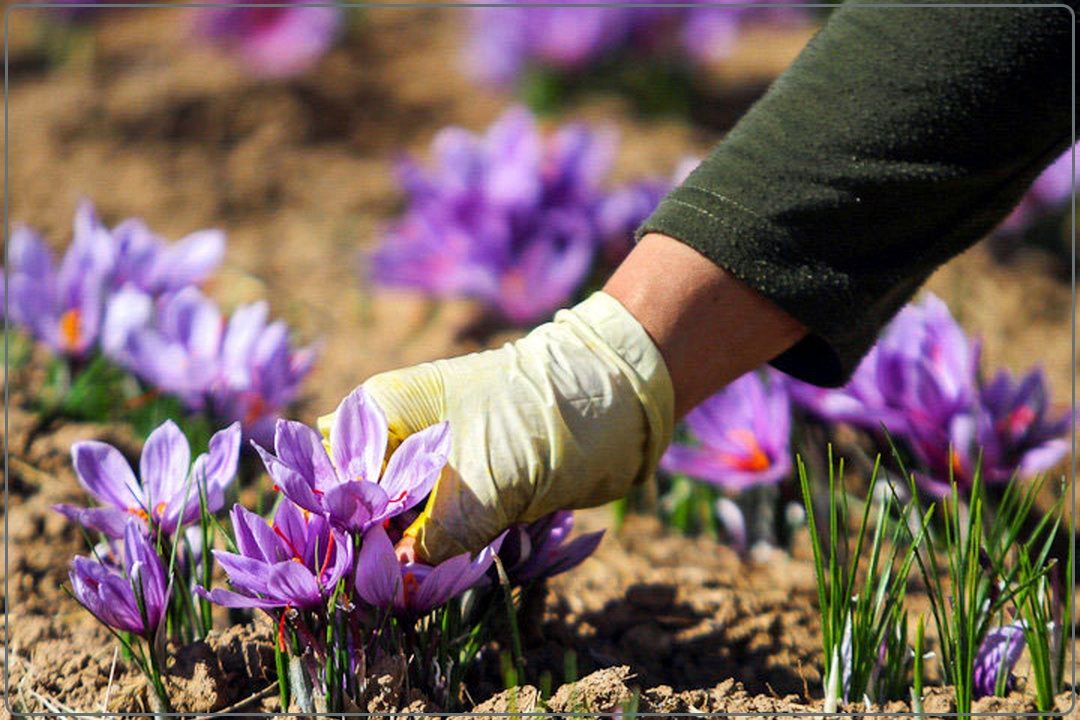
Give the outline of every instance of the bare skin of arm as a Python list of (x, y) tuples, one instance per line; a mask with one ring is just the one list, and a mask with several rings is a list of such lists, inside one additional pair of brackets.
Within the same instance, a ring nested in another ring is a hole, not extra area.
[(645, 235), (606, 284), (603, 290), (620, 302), (641, 324), (658, 347), (667, 365), (674, 389), (676, 419), (681, 418), (696, 405), (735, 379), (767, 362), (792, 346), (806, 334), (806, 329), (797, 321), (759, 294), (687, 245), (661, 234)]
[[(678, 241), (660, 234), (645, 235), (603, 289), (627, 309), (644, 328), (663, 356), (673, 385), (676, 420), (700, 402), (733, 380), (768, 361), (797, 342), (807, 332), (800, 324), (763, 297), (697, 252)], [(406, 536), (396, 547), (401, 562), (413, 562), (417, 556), (415, 538)]]

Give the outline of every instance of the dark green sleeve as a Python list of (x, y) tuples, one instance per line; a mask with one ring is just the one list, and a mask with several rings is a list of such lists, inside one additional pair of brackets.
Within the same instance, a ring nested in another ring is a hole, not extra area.
[(1066, 7), (882, 7), (866, 4), (841, 6), (793, 64), (684, 183), (670, 193), (637, 232), (661, 231), (691, 246), (769, 298), (812, 331), (807, 339), (772, 362), (794, 376), (821, 385), (842, 384), (874, 341), (879, 330), (912, 295), (934, 269), (979, 239), (1007, 214), (1039, 171), (1066, 149), (1071, 140), (1072, 12)]

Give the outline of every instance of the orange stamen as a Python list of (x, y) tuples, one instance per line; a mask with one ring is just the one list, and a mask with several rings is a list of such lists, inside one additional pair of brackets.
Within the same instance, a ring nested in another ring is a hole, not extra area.
[(160, 502), (155, 506), (154, 513), (156, 517), (161, 518), (163, 515), (167, 506), (166, 502)]
[(126, 509), (128, 513), (145, 521), (149, 521), (149, 515), (143, 508), (139, 507), (130, 507)]
[(66, 349), (73, 350), (78, 347), (82, 336), (82, 324), (81, 311), (75, 308), (64, 311), (59, 320), (59, 330), (62, 341)]
[(725, 463), (740, 471), (753, 472), (761, 472), (771, 467), (771, 461), (752, 432), (745, 429), (734, 429), (727, 434), (730, 439), (743, 446), (746, 452), (745, 454), (735, 453), (720, 453), (720, 459)]

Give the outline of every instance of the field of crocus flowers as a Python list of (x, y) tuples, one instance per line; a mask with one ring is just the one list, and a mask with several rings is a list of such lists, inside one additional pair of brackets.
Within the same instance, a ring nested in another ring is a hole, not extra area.
[(791, 61), (826, 15), (803, 8), (286, 8), (57, 8), (14, 11), (10, 31), (9, 160), (10, 224), (5, 259), (7, 425), (5, 714), (115, 712), (203, 717), (217, 713), (569, 713), (624, 717), (647, 713), (917, 712), (1071, 712), (1073, 567), (1069, 475), (1072, 373), (1068, 156), (1047, 171), (999, 230), (932, 277), (924, 293), (892, 322), (846, 388), (822, 391), (766, 369), (743, 377), (695, 409), (679, 428), (656, 479), (610, 507), (553, 514), (507, 530), (482, 551), (431, 564), (399, 562), (393, 546), (421, 510), (445, 463), (453, 427), (438, 425), (408, 438), (389, 455), (386, 418), (357, 385), (376, 372), (502, 344), (594, 290), (630, 248), (635, 227)]

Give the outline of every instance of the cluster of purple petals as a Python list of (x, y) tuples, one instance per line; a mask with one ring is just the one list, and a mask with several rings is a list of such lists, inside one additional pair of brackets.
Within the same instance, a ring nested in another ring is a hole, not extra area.
[(660, 467), (669, 473), (684, 475), (708, 482), (730, 491), (740, 491), (757, 485), (777, 483), (790, 475), (792, 468), (790, 441), (791, 427), (791, 401), (787, 384), (777, 372), (770, 370), (746, 374), (696, 407), (686, 416), (685, 423), (691, 442), (672, 444), (661, 459)]
[(917, 462), (916, 476), (923, 488), (940, 496), (954, 479), (961, 487), (969, 486), (979, 466), (987, 483), (1002, 483), (1017, 475), (1028, 477), (1052, 468), (1068, 453), (1067, 437), (1072, 418), (1068, 412), (1054, 413), (1050, 407), (1043, 371), (1035, 368), (1017, 380), (1005, 370), (988, 380), (981, 378), (979, 345), (959, 327), (942, 301), (929, 293), (922, 303), (907, 306), (894, 319), (843, 389), (823, 389), (792, 380), (788, 382), (795, 404), (819, 419), (852, 425), (877, 434), (885, 430), (894, 439), (909, 445)]
[(1040, 174), (1012, 212), (998, 227), (995, 232), (998, 236), (1010, 238), (1019, 236), (1043, 218), (1066, 211), (1073, 194), (1073, 158), (1075, 147), (1067, 151)]
[(464, 52), (464, 66), (469, 75), (484, 83), (499, 86), (512, 85), (524, 71), (534, 66), (552, 67), (565, 72), (580, 72), (606, 57), (627, 49), (644, 56), (655, 54), (679, 55), (695, 63), (709, 64), (722, 60), (731, 53), (740, 30), (752, 24), (805, 22), (807, 15), (797, 7), (725, 7), (718, 5), (695, 7), (590, 7), (584, 3), (579, 7), (530, 7), (506, 3), (505, 7), (476, 8), (470, 11), (470, 35)]
[(998, 678), (1003, 674), (1006, 678), (1006, 690), (1012, 690), (1014, 682), (1011, 672), (1024, 650), (1025, 642), (1023, 624), (1018, 621), (1008, 625), (992, 628), (987, 634), (975, 658), (973, 678), (973, 694), (976, 699), (994, 695)]
[(59, 262), (41, 237), (25, 226), (14, 229), (8, 253), (8, 278), (5, 287), (8, 320), (26, 330), (57, 353), (81, 362), (98, 351), (161, 391), (178, 396), (191, 410), (209, 410), (221, 419), (241, 421), (247, 434), (260, 437), (270, 430), (278, 412), (293, 400), (315, 357), (311, 349), (291, 350), (287, 327), (281, 322), (268, 322), (265, 302), (242, 307), (226, 320), (217, 306), (196, 289), (221, 263), (225, 246), (224, 234), (215, 230), (200, 231), (169, 244), (137, 219), (126, 220), (111, 229), (102, 224), (90, 202), (82, 202), (76, 211), (72, 242)]
[(180, 533), (197, 520), (203, 507), (212, 514), (223, 507), (226, 490), (236, 476), (240, 443), (240, 427), (236, 423), (216, 433), (210, 440), (208, 451), (192, 460), (188, 441), (173, 421), (167, 421), (152, 432), (143, 447), (137, 476), (117, 448), (99, 441), (77, 442), (72, 449), (72, 459), (79, 482), (100, 505), (87, 508), (64, 504), (53, 508), (88, 530), (100, 532), (107, 538), (93, 558), (75, 557), (69, 571), (73, 595), (92, 614), (114, 630), (134, 633), (153, 641), (165, 614), (171, 590), (166, 578), (166, 563), (159, 549), (179, 540)]
[(331, 6), (317, 7), (301, 1), (279, 0), (272, 7), (242, 7), (212, 6), (192, 10), (196, 35), (215, 44), (234, 57), (254, 76), (267, 79), (291, 77), (310, 70), (330, 49), (341, 35), (345, 20), (345, 9)]
[(78, 556), (72, 561), (69, 572), (73, 596), (101, 622), (113, 629), (138, 635), (150, 640), (154, 638), (165, 615), (169, 594), (164, 563), (145, 534), (138, 520), (131, 519), (123, 529), (123, 554), (120, 562)]
[(503, 319), (523, 325), (542, 319), (573, 298), (587, 280), (599, 255), (613, 261), (628, 250), (632, 229), (647, 216), (671, 183), (655, 179), (609, 191), (602, 187), (615, 151), (614, 135), (579, 124), (564, 125), (548, 136), (542, 133), (535, 118), (524, 108), (510, 109), (481, 136), (456, 127), (443, 129), (432, 143), (432, 167), (426, 170), (409, 158), (399, 164), (399, 178), (409, 201), (404, 215), (388, 228), (382, 241), (370, 259), (372, 281), (381, 286), (409, 288), (439, 297), (469, 297), (480, 301)]
[[(486, 584), (489, 568), (506, 537), (506, 533), (474, 556), (466, 552), (433, 566), (420, 562), (402, 562), (395, 550), (391, 532), (401, 539), (393, 519), (411, 514), (429, 494), (446, 463), (451, 441), (447, 424), (436, 425), (407, 437), (384, 464), (389, 435), (385, 416), (360, 387), (339, 404), (326, 442), (316, 430), (297, 422), (278, 420), (272, 451), (257, 447), (276, 488), (285, 495), (271, 524), (237, 505), (232, 514), (237, 552), (214, 551), (234, 590), (198, 590), (214, 603), (232, 607), (287, 608), (314, 608), (326, 603), (342, 578), (365, 605), (406, 617), (419, 617), (471, 588)], [(524, 529), (511, 528), (517, 553), (515, 563), (522, 581), (564, 571), (581, 562), (595, 547), (599, 536), (587, 535), (565, 543), (572, 521), (567, 513), (560, 513)]]
[(149, 384), (182, 400), (191, 410), (208, 412), (214, 417), (242, 422), (247, 437), (265, 439), (271, 435), (278, 413), (296, 398), (301, 382), (314, 364), (314, 348), (293, 349), (287, 327), (283, 321), (268, 322), (268, 304), (262, 301), (238, 307), (229, 318), (193, 285), (175, 293), (155, 299), (129, 287), (114, 296), (107, 307), (102, 343), (105, 354)]

